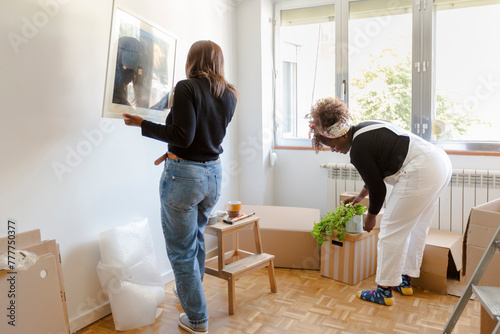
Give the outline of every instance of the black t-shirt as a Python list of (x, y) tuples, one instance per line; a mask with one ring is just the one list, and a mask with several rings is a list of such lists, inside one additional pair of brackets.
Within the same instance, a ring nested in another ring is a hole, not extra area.
[(142, 135), (169, 143), (168, 144), (168, 151), (183, 159), (202, 162), (216, 160), (223, 151), (221, 144), (226, 133), (226, 129), (232, 118), (236, 107), (236, 98), (230, 90), (226, 89), (223, 95), (218, 99), (211, 94), (209, 81), (204, 78), (192, 78), (180, 81), (176, 85), (173, 105), (164, 125), (146, 121), (141, 122)]
[[(369, 190), (370, 204), (368, 211), (373, 214), (378, 214), (383, 205), (387, 191), (384, 178), (394, 174), (400, 170), (408, 152), (410, 140), (409, 136), (405, 135), (399, 135), (388, 128), (383, 127), (369, 131), (360, 134), (353, 140), (350, 151), (350, 155), (351, 163), (355, 166), (365, 183), (365, 187)], [(365, 121), (353, 127), (353, 135), (363, 127), (378, 123), (371, 121)]]

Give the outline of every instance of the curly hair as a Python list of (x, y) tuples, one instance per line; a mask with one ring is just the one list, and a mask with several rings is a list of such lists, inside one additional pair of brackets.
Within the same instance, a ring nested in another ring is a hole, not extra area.
[(322, 146), (320, 133), (324, 132), (328, 127), (340, 121), (345, 122), (349, 121), (349, 114), (347, 106), (339, 98), (327, 97), (319, 100), (312, 106), (310, 113), (305, 117), (309, 120), (310, 132), (313, 136), (312, 141), (312, 146), (315, 150), (316, 154), (321, 150)]

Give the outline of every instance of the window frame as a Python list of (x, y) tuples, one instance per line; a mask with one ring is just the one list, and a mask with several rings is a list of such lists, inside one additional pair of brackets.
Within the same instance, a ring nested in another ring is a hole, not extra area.
[[(484, 152), (485, 154), (500, 152), (500, 141), (439, 141), (431, 140), (432, 123), (436, 90), (435, 83), (435, 77), (436, 21), (436, 12), (434, 8), (434, 0), (412, 0), (412, 116), (411, 132), (450, 152), (479, 153)], [(276, 3), (274, 7), (274, 62), (276, 66), (274, 70), (274, 127), (275, 145), (279, 147), (294, 147), (305, 148), (311, 145), (310, 139), (298, 138), (283, 138), (282, 133), (282, 125), (279, 119), (284, 116), (281, 112), (282, 83), (281, 78), (282, 65), (280, 55), (280, 23), (282, 10), (296, 9), (326, 5), (335, 5), (335, 92), (331, 93), (339, 97), (349, 106), (349, 101), (348, 40), (349, 9), (350, 3), (361, 0), (293, 0)], [(424, 62), (427, 70), (423, 71)]]
[[(428, 61), (428, 71), (423, 75), (424, 87), (428, 88), (424, 93), (424, 105), (420, 113), (419, 123), (421, 127), (425, 123), (430, 130), (432, 123), (436, 90), (435, 79), (436, 71), (435, 67), (436, 61), (436, 21), (435, 0), (413, 0), (414, 8), (418, 9), (420, 14), (418, 19), (421, 21), (423, 34), (422, 39), (422, 57), (419, 62)], [(411, 131), (447, 151), (470, 152), (498, 152), (500, 155), (500, 141), (466, 141), (462, 140), (450, 141), (443, 140), (439, 141), (431, 140), (430, 135), (430, 131), (423, 136), (414, 130)], [(415, 31), (412, 36), (415, 38)]]
[[(284, 116), (280, 111), (282, 107), (280, 99), (282, 95), (282, 88), (283, 84), (280, 77), (281, 73), (280, 40), (280, 30), (281, 10), (297, 9), (327, 5), (335, 5), (335, 15), (334, 19), (335, 25), (335, 42), (336, 76), (335, 80), (347, 80), (346, 78), (342, 79), (342, 74), (345, 71), (339, 71), (339, 62), (342, 57), (337, 47), (337, 42), (341, 28), (338, 18), (339, 4), (342, 0), (294, 0), (284, 2), (276, 3), (274, 10), (274, 62), (275, 66), (274, 71), (274, 78), (275, 82), (274, 87), (275, 91), (273, 95), (275, 96), (274, 105), (274, 133), (276, 146), (293, 146), (304, 147), (311, 146), (311, 141), (306, 138), (283, 138), (282, 133), (283, 124), (277, 119)], [(340, 88), (336, 84), (335, 91), (331, 93), (336, 96), (340, 96)]]

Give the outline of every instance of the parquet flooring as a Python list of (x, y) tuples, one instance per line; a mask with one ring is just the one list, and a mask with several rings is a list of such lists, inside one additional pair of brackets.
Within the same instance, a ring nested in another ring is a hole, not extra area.
[[(458, 297), (437, 294), (424, 290), (414, 289), (414, 295), (409, 297), (395, 293), (395, 304), (389, 307), (374, 304), (360, 300), (355, 296), (358, 290), (375, 288), (374, 276), (352, 286), (321, 276), (319, 271), (299, 270), (276, 268), (278, 292), (271, 294), (267, 269), (263, 269), (242, 278), (236, 282), (236, 314), (232, 316), (228, 315), (227, 292), (227, 282), (205, 274), (204, 287), (209, 313), (209, 334), (299, 334), (303, 333), (312, 334), (354, 333), (375, 334), (379, 333), (422, 334), (440, 333), (458, 301)], [(173, 282), (167, 285), (165, 298), (160, 306), (164, 311), (153, 325), (130, 331), (115, 331), (112, 316), (110, 315), (91, 325), (77, 332), (77, 334), (108, 334), (113, 333), (136, 334), (156, 334), (187, 333), (177, 327), (177, 319), (182, 310), (179, 302), (172, 293)], [(470, 300), (453, 333), (479, 333), (480, 313), (480, 303), (476, 300)]]

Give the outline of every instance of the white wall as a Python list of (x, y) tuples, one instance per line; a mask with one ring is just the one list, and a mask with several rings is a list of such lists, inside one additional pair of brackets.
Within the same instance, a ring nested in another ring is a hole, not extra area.
[(268, 19), (272, 17), (272, 6), (270, 0), (243, 0), (238, 2), (236, 18), (237, 22), (237, 59), (238, 87), (240, 92), (238, 130), (238, 149), (239, 157), (238, 170), (240, 190), (240, 200), (246, 204), (263, 204), (272, 205), (274, 201), (274, 189), (273, 170), (269, 165), (269, 153), (272, 146), (273, 133), (272, 129), (273, 113), (272, 96), (272, 74), (271, 69), (272, 51), (271, 47), (272, 35), (272, 26)]
[[(54, 239), (60, 243), (69, 317), (73, 331), (86, 325), (109, 312), (96, 273), (96, 266), (100, 256), (98, 246), (99, 233), (142, 217), (149, 218), (161, 271), (166, 280), (172, 279), (171, 268), (166, 257), (160, 224), (158, 182), (162, 168), (153, 165), (153, 161), (166, 151), (166, 144), (142, 137), (138, 128), (124, 127), (122, 120), (103, 120), (101, 116), (112, 4), (111, 0), (21, 0), (0, 2), (0, 48), (1, 90), (0, 155), (1, 159), (0, 188), (0, 233), (6, 235), (8, 217), (18, 221), (17, 233), (40, 228), (43, 239)], [(198, 39), (211, 39), (220, 45), (225, 53), (227, 78), (235, 82), (234, 27), (235, 5), (230, 1), (183, 0), (146, 0), (140, 1), (124, 0), (116, 2), (163, 26), (178, 38), (177, 59), (175, 81), (185, 78), (184, 65), (189, 46)], [(226, 178), (219, 210), (228, 199), (238, 196), (238, 177), (229, 171), (229, 162), (236, 160), (236, 117), (223, 144), (225, 151), (222, 158)], [(17, 43), (10, 42), (7, 37), (9, 33), (16, 38)], [(54, 165), (66, 167), (55, 171)]]

